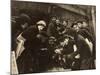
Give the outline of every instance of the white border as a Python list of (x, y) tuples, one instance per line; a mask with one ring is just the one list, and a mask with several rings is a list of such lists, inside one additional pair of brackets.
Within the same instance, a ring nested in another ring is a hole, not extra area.
[[(10, 34), (10, 0), (0, 0), (0, 75), (10, 75), (10, 40), (11, 42), (10, 37), (11, 39)], [(100, 51), (99, 49), (100, 33), (99, 35), (100, 30), (99, 32), (100, 28), (99, 30), (100, 26), (99, 19), (100, 15), (99, 15), (100, 13), (99, 5), (100, 6), (99, 2), (100, 4), (99, 0), (98, 1), (97, 3), (96, 0), (28, 0), (29, 1), (34, 1), (43, 2), (62, 3), (77, 4), (92, 5), (97, 5), (97, 12), (98, 10), (97, 15), (98, 15), (97, 18), (97, 22), (96, 26), (97, 30), (96, 29), (97, 41), (97, 60), (98, 58), (97, 63), (97, 70), (83, 71), (64, 72), (54, 73), (41, 73), (40, 75), (45, 75), (43, 74), (48, 75), (98, 75), (100, 67), (100, 62), (99, 58), (98, 60)], [(40, 74), (33, 74), (35, 75), (39, 75)], [(27, 1), (25, 0), (23, 0), (25, 1)]]
[(95, 5), (96, 4), (96, 0), (16, 0), (19, 1), (30, 1), (43, 2), (56, 3), (63, 3), (74, 4), (78, 4), (91, 5)]

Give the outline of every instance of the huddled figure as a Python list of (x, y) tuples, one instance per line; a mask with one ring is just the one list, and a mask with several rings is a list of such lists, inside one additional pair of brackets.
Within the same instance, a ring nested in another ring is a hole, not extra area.
[(68, 25), (68, 21), (64, 20), (62, 22), (59, 18), (55, 17), (52, 17), (48, 23), (43, 19), (39, 20), (34, 24), (32, 23), (32, 19), (26, 14), (22, 14), (19, 16), (15, 18), (17, 19), (13, 20), (12, 21), (12, 50), (14, 50), (16, 54), (16, 60), (19, 73), (35, 73), (44, 72), (61, 71), (65, 71), (69, 69), (72, 70), (82, 70), (91, 69), (95, 69), (95, 58), (96, 60), (95, 53), (95, 39), (92, 34), (90, 29), (88, 23), (84, 21), (78, 21), (74, 23), (69, 27)]

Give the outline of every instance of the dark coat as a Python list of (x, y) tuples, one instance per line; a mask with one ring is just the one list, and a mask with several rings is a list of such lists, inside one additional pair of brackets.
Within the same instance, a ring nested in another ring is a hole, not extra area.
[[(36, 72), (42, 72), (46, 70), (47, 65), (49, 62), (49, 54), (47, 49), (48, 41), (48, 37), (45, 31), (43, 31), (39, 32), (37, 28), (38, 27), (32, 26), (30, 27), (26, 30), (24, 31), (22, 35), (26, 40), (24, 44), (25, 49), (20, 58), (18, 59), (20, 60), (18, 66), (19, 64), (19, 68), (21, 72), (26, 73), (31, 72), (30, 69), (31, 69), (33, 73)], [(20, 64), (21, 59), (22, 60), (23, 58), (23, 67), (22, 65), (20, 65)], [(39, 37), (36, 36), (39, 35)], [(47, 50), (42, 50), (45, 49)], [(22, 66), (22, 67), (20, 67), (21, 66)]]
[(91, 57), (91, 54), (89, 46), (86, 42), (83, 36), (78, 34), (76, 42), (77, 49), (78, 48), (81, 59), (81, 60), (86, 59)]
[(81, 28), (78, 33), (79, 34), (83, 36), (83, 37), (88, 39), (88, 40), (92, 42), (93, 46), (92, 58), (93, 56), (94, 60), (96, 57), (95, 53), (96, 55), (95, 43), (95, 39), (92, 34), (92, 32), (90, 32), (88, 28)]
[[(37, 38), (36, 37), (37, 33), (38, 35), (38, 31), (37, 27), (33, 26), (30, 27), (24, 31), (23, 30), (22, 37), (24, 37), (26, 40), (24, 43), (25, 50), (23, 51), (21, 55), (17, 60), (18, 67), (19, 71), (19, 73), (25, 73), (36, 72), (38, 67), (37, 68), (38, 64), (37, 66), (37, 60), (33, 60), (37, 58), (37, 54), (39, 49), (40, 44), (40, 40)], [(34, 66), (33, 64), (34, 61)], [(33, 68), (34, 67), (36, 68)]]
[(58, 36), (57, 26), (55, 22), (51, 22), (48, 26), (47, 33), (49, 36), (53, 36), (57, 38)]

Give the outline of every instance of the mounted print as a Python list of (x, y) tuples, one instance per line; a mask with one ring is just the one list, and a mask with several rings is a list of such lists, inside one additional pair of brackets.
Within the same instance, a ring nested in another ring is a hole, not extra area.
[(12, 0), (11, 3), (11, 74), (22, 74), (41, 73), (61, 72), (62, 72), (86, 70), (89, 70), (96, 69), (96, 6), (92, 5), (86, 5), (70, 4), (54, 3), (36, 2), (30, 1)]

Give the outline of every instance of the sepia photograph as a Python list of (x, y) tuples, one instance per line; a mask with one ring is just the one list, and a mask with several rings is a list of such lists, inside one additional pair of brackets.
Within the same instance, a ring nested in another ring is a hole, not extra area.
[(86, 70), (95, 70), (96, 68), (96, 7), (95, 5), (91, 5), (71, 4), (55, 3), (39, 2), (27, 1), (15, 0), (11, 0), (11, 74), (23, 74), (42, 73), (61, 72), (77, 71)]

